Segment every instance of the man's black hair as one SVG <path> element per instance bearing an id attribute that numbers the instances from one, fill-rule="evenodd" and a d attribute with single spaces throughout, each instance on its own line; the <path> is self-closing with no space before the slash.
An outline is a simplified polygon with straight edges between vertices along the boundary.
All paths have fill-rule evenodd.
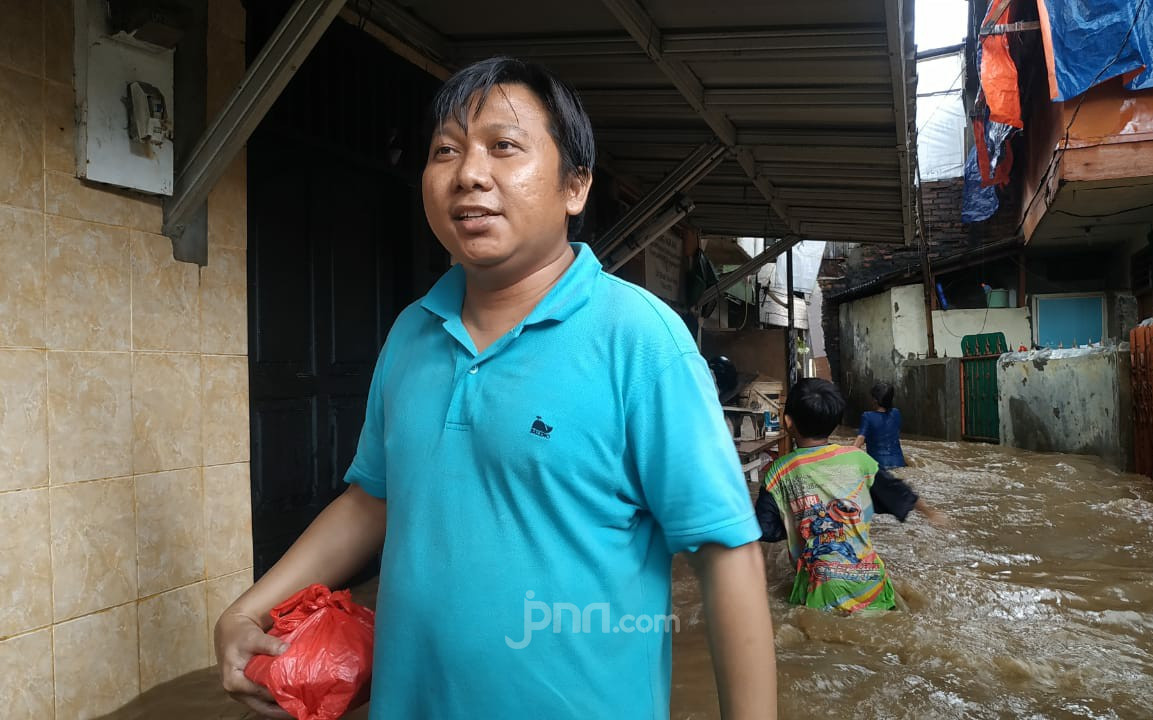
<path id="1" fill-rule="evenodd" d="M 880 382 L 873 386 L 870 393 L 872 397 L 881 408 L 888 410 L 892 408 L 894 397 L 894 389 L 889 383 Z"/>
<path id="2" fill-rule="evenodd" d="M 841 420 L 846 404 L 837 386 L 831 382 L 816 378 L 806 378 L 798 381 L 788 393 L 784 411 L 792 420 L 798 434 L 805 438 L 827 438 L 837 427 Z"/>
<path id="3" fill-rule="evenodd" d="M 561 163 L 561 182 L 566 182 L 573 174 L 591 181 L 595 159 L 595 142 L 590 120 L 575 90 L 541 65 L 507 57 L 494 57 L 468 65 L 450 77 L 437 93 L 430 107 L 429 136 L 451 119 L 467 130 L 471 103 L 476 100 L 474 115 L 479 114 L 490 95 L 498 85 L 521 85 L 533 92 L 545 108 L 549 118 L 549 131 L 559 151 Z M 568 222 L 568 237 L 575 238 L 579 232 L 583 213 Z"/>

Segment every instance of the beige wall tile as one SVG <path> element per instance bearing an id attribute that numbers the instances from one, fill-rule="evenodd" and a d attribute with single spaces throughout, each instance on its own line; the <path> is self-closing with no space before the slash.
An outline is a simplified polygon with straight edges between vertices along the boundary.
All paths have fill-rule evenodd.
<path id="1" fill-rule="evenodd" d="M 48 490 L 42 489 L 5 493 L 0 493 L 0 548 L 0 614 L 0 637 L 21 633 L 45 626 L 52 622 L 50 601 L 52 586 L 52 570 L 48 543 L 44 540 L 49 536 L 49 513 Z"/>
<path id="2" fill-rule="evenodd" d="M 48 357 L 50 467 L 50 483 L 57 485 L 78 481 L 127 476 L 132 473 L 132 357 L 130 353 L 76 352 L 49 352 Z"/>
<path id="3" fill-rule="evenodd" d="M 102 716 L 124 705 L 139 694 L 139 660 L 136 604 L 128 604 L 55 626 L 53 630 L 53 652 L 55 671 L 56 717 L 62 720 L 86 720 Z"/>
<path id="4" fill-rule="evenodd" d="M 202 505 L 204 490 L 200 467 L 135 477 L 136 493 L 139 595 L 147 596 L 205 579 L 204 517 L 195 510 Z"/>
<path id="5" fill-rule="evenodd" d="M 57 622 L 134 600 L 137 596 L 137 553 L 133 482 L 130 477 L 53 487 L 50 491 L 54 618 Z"/>
<path id="6" fill-rule="evenodd" d="M 201 582 L 142 600 L 139 604 L 140 650 L 140 679 L 142 692 L 174 678 L 212 665 L 209 645 L 204 630 L 207 624 L 206 595 L 205 582 Z"/>
<path id="7" fill-rule="evenodd" d="M 207 635 L 209 646 L 212 649 L 214 641 L 213 636 L 215 623 L 230 605 L 253 584 L 253 569 L 249 567 L 239 572 L 217 578 L 209 579 L 206 584 L 207 592 Z"/>
<path id="8" fill-rule="evenodd" d="M 202 360 L 203 400 L 203 444 L 205 465 L 215 465 L 248 461 L 250 454 L 248 360 L 246 356 L 203 355 Z"/>
<path id="9" fill-rule="evenodd" d="M 91 350 L 128 350 L 130 345 L 130 259 L 128 231 L 96 224 L 49 216 L 47 223 L 47 309 L 46 326 L 47 344 L 50 349 Z"/>
<path id="10" fill-rule="evenodd" d="M 133 376 L 133 466 L 135 474 L 140 474 L 199 466 L 202 462 L 200 357 L 192 354 L 163 354 L 135 353 Z"/>
<path id="11" fill-rule="evenodd" d="M 44 351 L 0 349 L 0 491 L 39 487 L 48 484 L 48 475 L 46 362 Z"/>
<path id="12" fill-rule="evenodd" d="M 215 248 L 247 248 L 247 188 L 246 151 L 242 149 L 210 193 L 208 200 L 208 214 L 207 223 L 208 243 Z"/>
<path id="13" fill-rule="evenodd" d="M 209 264 L 201 270 L 201 310 L 202 352 L 212 354 L 237 355 L 247 355 L 247 293 L 246 250 L 223 248 L 210 248 Z"/>
<path id="14" fill-rule="evenodd" d="M 45 180 L 46 210 L 50 214 L 112 225 L 122 226 L 146 232 L 159 233 L 162 225 L 163 215 L 161 199 L 80 180 L 72 175 L 59 172 L 47 172 L 44 176 Z"/>
<path id="15" fill-rule="evenodd" d="M 205 568 L 207 577 L 212 578 L 238 571 L 253 564 L 251 509 L 251 488 L 248 462 L 239 464 L 204 467 L 206 548 L 205 555 Z"/>
<path id="16" fill-rule="evenodd" d="M 44 347 L 45 261 L 44 218 L 39 212 L 0 207 L 0 282 L 0 346 Z"/>
<path id="17" fill-rule="evenodd" d="M 43 71 L 43 62 L 44 52 L 42 31 L 43 13 L 41 2 L 29 0 L 0 0 L 0 65 L 14 68 L 39 77 Z"/>
<path id="18" fill-rule="evenodd" d="M 73 41 L 74 29 L 72 0 L 44 0 L 45 36 L 45 75 L 48 79 L 71 84 L 74 75 L 73 56 Z"/>
<path id="19" fill-rule="evenodd" d="M 43 208 L 43 144 L 44 110 L 41 80 L 0 66 L 0 169 L 0 203 L 39 210 Z M 21 4 L 16 0 L 6 0 L 6 4 Z M 0 25 L 6 29 L 8 17 Z M 5 39 L 0 41 L 0 49 L 7 43 Z"/>
<path id="20" fill-rule="evenodd" d="M 7 718 L 23 718 L 39 720 L 51 720 L 55 717 L 53 690 L 51 630 L 46 629 L 0 641 L 0 704 Z"/>
<path id="21" fill-rule="evenodd" d="M 75 149 L 76 144 L 75 111 L 75 92 L 71 84 L 58 83 L 46 81 L 44 85 L 45 119 L 45 169 L 66 173 L 74 174 L 76 170 Z"/>
<path id="22" fill-rule="evenodd" d="M 161 235 L 132 232 L 132 337 L 134 349 L 198 352 L 200 346 L 199 327 L 199 273 L 196 264 L 179 262 L 174 259 L 171 239 Z"/>

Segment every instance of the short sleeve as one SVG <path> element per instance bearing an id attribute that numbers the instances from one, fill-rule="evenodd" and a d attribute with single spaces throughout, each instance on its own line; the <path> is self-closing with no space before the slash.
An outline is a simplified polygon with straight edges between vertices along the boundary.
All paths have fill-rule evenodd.
<path id="1" fill-rule="evenodd" d="M 387 491 L 385 449 L 385 424 L 383 395 L 385 355 L 387 344 L 376 364 L 367 399 L 365 421 L 361 431 L 356 454 L 345 476 L 345 483 L 358 485 L 369 494 L 380 499 L 387 499 Z"/>
<path id="2" fill-rule="evenodd" d="M 734 443 L 726 427 L 715 386 L 705 360 L 695 351 L 678 356 L 645 388 L 633 388 L 627 407 L 628 444 L 643 492 L 645 504 L 662 529 L 669 552 L 695 551 L 709 542 L 734 548 L 757 540 L 762 534 L 754 514 L 751 498 L 741 470 Z"/>

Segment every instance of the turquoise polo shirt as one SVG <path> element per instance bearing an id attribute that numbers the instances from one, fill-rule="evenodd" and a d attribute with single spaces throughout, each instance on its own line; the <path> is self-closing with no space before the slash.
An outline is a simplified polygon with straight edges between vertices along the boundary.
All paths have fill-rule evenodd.
<path id="1" fill-rule="evenodd" d="M 587 245 L 575 244 L 576 261 L 522 323 L 479 354 L 460 319 L 466 278 L 457 266 L 397 319 L 376 366 L 358 450 L 345 480 L 388 502 L 388 528 L 381 566 L 371 719 L 667 718 L 669 714 L 672 631 L 690 619 L 671 616 L 671 555 L 712 542 L 735 548 L 761 536 L 710 372 L 680 317 L 649 292 L 606 273 Z"/>

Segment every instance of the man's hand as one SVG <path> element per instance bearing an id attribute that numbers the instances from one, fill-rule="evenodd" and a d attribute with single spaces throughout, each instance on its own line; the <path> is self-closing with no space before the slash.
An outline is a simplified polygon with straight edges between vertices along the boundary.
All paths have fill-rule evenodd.
<path id="1" fill-rule="evenodd" d="M 267 689 L 249 680 L 244 674 L 244 670 L 251 658 L 256 654 L 280 655 L 288 646 L 280 640 L 265 633 L 256 620 L 240 613 L 226 612 L 215 625 L 215 648 L 223 686 L 232 698 L 244 704 L 265 717 L 286 720 L 291 720 L 292 716 L 277 705 Z"/>
<path id="2" fill-rule="evenodd" d="M 287 552 L 261 579 L 226 610 L 215 626 L 215 646 L 224 688 L 234 698 L 268 717 L 291 720 L 291 716 L 276 705 L 267 691 L 247 679 L 242 672 L 255 654 L 280 655 L 285 643 L 266 634 L 260 621 L 280 602 L 313 583 L 334 587 L 342 583 L 381 549 L 386 534 L 387 504 L 354 484 L 325 508 Z"/>

